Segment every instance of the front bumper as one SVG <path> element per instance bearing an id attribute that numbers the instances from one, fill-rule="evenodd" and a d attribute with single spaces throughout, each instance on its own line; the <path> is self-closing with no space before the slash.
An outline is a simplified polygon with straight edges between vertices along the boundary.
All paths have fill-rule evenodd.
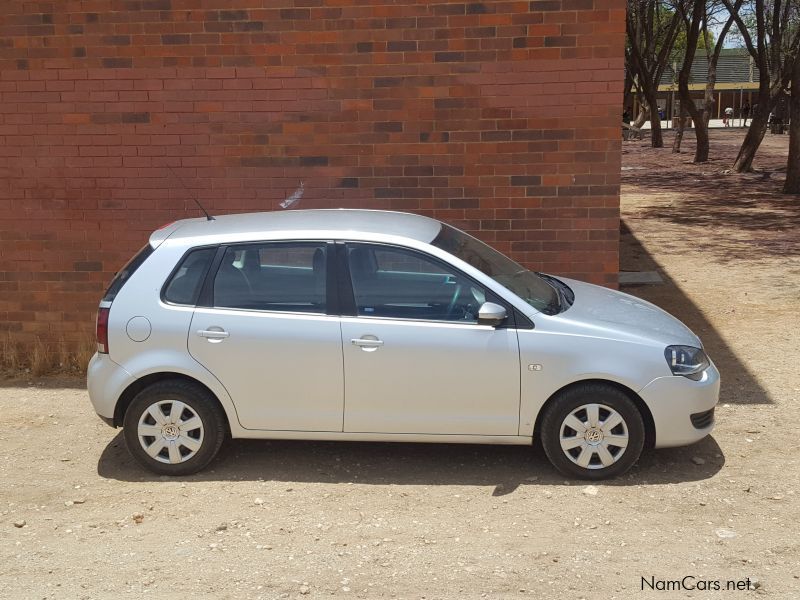
<path id="1" fill-rule="evenodd" d="M 114 421 L 115 408 L 118 400 L 123 391 L 136 379 L 122 367 L 116 363 L 106 354 L 97 353 L 92 357 L 87 370 L 87 385 L 89 396 L 95 411 L 102 420 L 111 426 L 115 426 Z"/>
<path id="2" fill-rule="evenodd" d="M 697 382 L 681 376 L 669 376 L 656 378 L 641 390 L 639 394 L 648 406 L 653 417 L 656 432 L 655 447 L 659 448 L 679 446 L 691 444 L 708 435 L 714 428 L 713 418 L 709 419 L 709 412 L 716 406 L 719 397 L 720 375 L 713 362 Z M 698 415 L 705 413 L 704 417 Z"/>

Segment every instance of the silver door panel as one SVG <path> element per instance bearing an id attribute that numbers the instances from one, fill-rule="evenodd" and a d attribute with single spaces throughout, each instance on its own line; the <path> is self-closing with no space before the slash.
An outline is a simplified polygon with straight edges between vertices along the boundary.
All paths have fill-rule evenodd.
<path id="1" fill-rule="evenodd" d="M 372 432 L 418 434 L 489 435 L 517 435 L 519 422 L 520 381 L 518 344 L 516 331 L 462 323 L 427 322 L 357 317 L 341 319 L 345 373 L 345 432 Z"/>
<path id="2" fill-rule="evenodd" d="M 344 386 L 340 324 L 337 316 L 277 313 L 229 309 L 197 308 L 193 317 L 188 338 L 190 354 L 216 376 L 229 391 L 243 427 L 247 429 L 313 431 L 342 431 Z"/>

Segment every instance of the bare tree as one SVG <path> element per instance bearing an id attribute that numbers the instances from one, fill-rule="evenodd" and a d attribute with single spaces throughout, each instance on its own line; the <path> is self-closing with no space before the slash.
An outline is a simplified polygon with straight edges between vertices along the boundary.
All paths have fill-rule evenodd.
<path id="1" fill-rule="evenodd" d="M 650 108 L 638 83 L 635 83 L 635 94 L 639 107 L 639 111 L 634 120 L 633 126 L 639 129 L 650 119 Z"/>
<path id="2" fill-rule="evenodd" d="M 710 47 L 710 36 L 708 30 L 710 15 L 716 12 L 717 5 L 712 2 L 710 6 L 708 0 L 692 0 L 691 5 L 685 6 L 678 1 L 676 11 L 680 13 L 686 28 L 686 50 L 678 76 L 678 93 L 681 104 L 681 112 L 688 112 L 694 124 L 697 143 L 694 159 L 696 163 L 706 162 L 709 156 L 710 148 L 708 125 L 713 106 L 713 93 L 716 82 L 716 68 L 725 39 L 734 21 L 734 16 L 729 15 L 714 45 Z M 707 74 L 702 111 L 697 107 L 689 91 L 689 79 L 701 33 L 706 43 L 704 45 L 707 61 Z M 676 137 L 677 148 L 673 151 L 679 151 L 682 135 Z M 737 11 L 744 0 L 736 0 L 734 7 Z M 683 129 L 679 126 L 679 135 Z"/>
<path id="3" fill-rule="evenodd" d="M 635 80 L 634 73 L 631 67 L 630 46 L 626 43 L 625 54 L 625 72 L 624 83 L 623 106 L 623 113 L 627 112 L 632 106 L 633 101 Z M 629 121 L 635 118 L 635 115 L 629 113 Z"/>
<path id="4" fill-rule="evenodd" d="M 707 71 L 707 76 L 704 97 L 703 109 L 704 123 L 707 129 L 713 109 L 714 99 L 714 89 L 716 84 L 717 74 L 717 67 L 720 55 L 723 48 L 725 40 L 735 20 L 734 16 L 728 13 L 728 17 L 724 24 L 712 49 L 706 43 Z M 710 17 L 707 10 L 707 16 L 703 23 L 703 34 L 708 40 L 709 36 L 708 28 Z M 744 0 L 737 0 L 735 4 L 735 8 L 740 7 Z"/>
<path id="5" fill-rule="evenodd" d="M 664 146 L 657 100 L 658 86 L 666 67 L 679 30 L 681 18 L 678 12 L 671 9 L 666 0 L 628 0 L 628 10 L 626 26 L 628 36 L 630 67 L 636 75 L 636 83 L 641 90 L 649 109 L 651 126 L 651 146 L 657 148 Z"/>
<path id="6" fill-rule="evenodd" d="M 679 114 L 678 127 L 673 142 L 672 153 L 681 153 L 681 147 L 684 134 L 687 117 L 687 105 L 681 99 Z"/>
<path id="7" fill-rule="evenodd" d="M 800 194 L 800 53 L 795 57 L 791 80 L 790 119 L 790 135 L 787 174 L 783 192 L 789 194 Z"/>
<path id="8" fill-rule="evenodd" d="M 745 45 L 759 70 L 759 86 L 756 105 L 752 115 L 752 121 L 735 161 L 734 168 L 737 172 L 749 171 L 752 167 L 753 160 L 766 132 L 769 116 L 782 92 L 788 88 L 797 54 L 800 49 L 800 28 L 798 24 L 798 7 L 800 0 L 755 0 L 749 4 L 750 12 L 755 22 L 753 30 L 746 24 L 741 10 L 737 9 L 730 0 L 721 0 L 734 18 Z"/>
<path id="9" fill-rule="evenodd" d="M 697 149 L 694 162 L 704 162 L 696 160 L 701 146 L 701 141 L 708 147 L 708 132 L 700 112 L 695 105 L 688 88 L 691 69 L 693 64 L 699 39 L 701 26 L 706 12 L 706 0 L 692 0 L 691 13 L 687 13 L 686 7 L 679 2 L 675 10 L 681 15 L 686 29 L 686 47 L 681 68 L 678 74 L 678 87 L 681 106 L 680 123 L 673 150 L 679 152 L 681 142 L 683 137 L 684 121 L 684 115 L 688 112 L 695 124 L 695 133 L 697 140 Z"/>

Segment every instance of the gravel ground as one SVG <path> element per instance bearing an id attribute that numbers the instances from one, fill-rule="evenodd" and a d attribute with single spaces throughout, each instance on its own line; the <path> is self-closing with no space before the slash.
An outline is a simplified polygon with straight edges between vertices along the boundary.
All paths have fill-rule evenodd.
<path id="1" fill-rule="evenodd" d="M 67 380 L 7 380 L 0 390 L 0 598 L 107 598 L 128 597 L 299 598 L 331 595 L 364 598 L 531 598 L 574 599 L 774 597 L 790 599 L 800 595 L 797 423 L 800 419 L 796 337 L 800 327 L 800 247 L 797 243 L 798 203 L 775 195 L 780 182 L 762 174 L 742 176 L 723 173 L 729 160 L 700 167 L 684 163 L 689 156 L 653 151 L 637 142 L 625 143 L 623 270 L 656 270 L 666 283 L 625 289 L 666 307 L 701 334 L 724 379 L 716 433 L 692 447 L 649 452 L 625 478 L 593 485 L 565 481 L 550 468 L 541 452 L 519 447 L 239 441 L 227 443 L 209 471 L 180 480 L 152 476 L 138 468 L 125 451 L 122 436 L 95 418 L 81 383 Z M 785 139 L 768 138 L 761 162 L 774 171 L 785 158 Z M 716 153 L 729 157 L 739 132 L 713 132 Z M 668 582 L 689 576 L 697 590 L 677 590 Z M 750 591 L 724 591 L 728 580 L 748 584 Z M 719 582 L 723 591 L 704 591 L 704 581 Z M 670 186 L 664 165 L 675 175 Z"/>

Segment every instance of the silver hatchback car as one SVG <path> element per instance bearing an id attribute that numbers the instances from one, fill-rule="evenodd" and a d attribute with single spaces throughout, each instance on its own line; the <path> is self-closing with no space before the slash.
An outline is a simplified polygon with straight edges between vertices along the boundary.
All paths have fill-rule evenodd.
<path id="1" fill-rule="evenodd" d="M 187 475 L 202 469 L 214 458 L 226 436 L 235 438 L 479 443 L 531 445 L 538 438 L 553 466 L 568 476 L 595 480 L 619 475 L 634 465 L 644 447 L 690 445 L 711 432 L 719 390 L 719 373 L 702 349 L 701 341 L 683 323 L 651 304 L 622 293 L 568 279 L 531 272 L 475 238 L 439 221 L 412 214 L 359 210 L 310 210 L 234 215 L 177 221 L 153 233 L 147 245 L 117 274 L 101 302 L 97 320 L 98 350 L 88 368 L 88 388 L 95 410 L 110 426 L 122 426 L 129 451 L 142 465 L 160 474 Z"/>

